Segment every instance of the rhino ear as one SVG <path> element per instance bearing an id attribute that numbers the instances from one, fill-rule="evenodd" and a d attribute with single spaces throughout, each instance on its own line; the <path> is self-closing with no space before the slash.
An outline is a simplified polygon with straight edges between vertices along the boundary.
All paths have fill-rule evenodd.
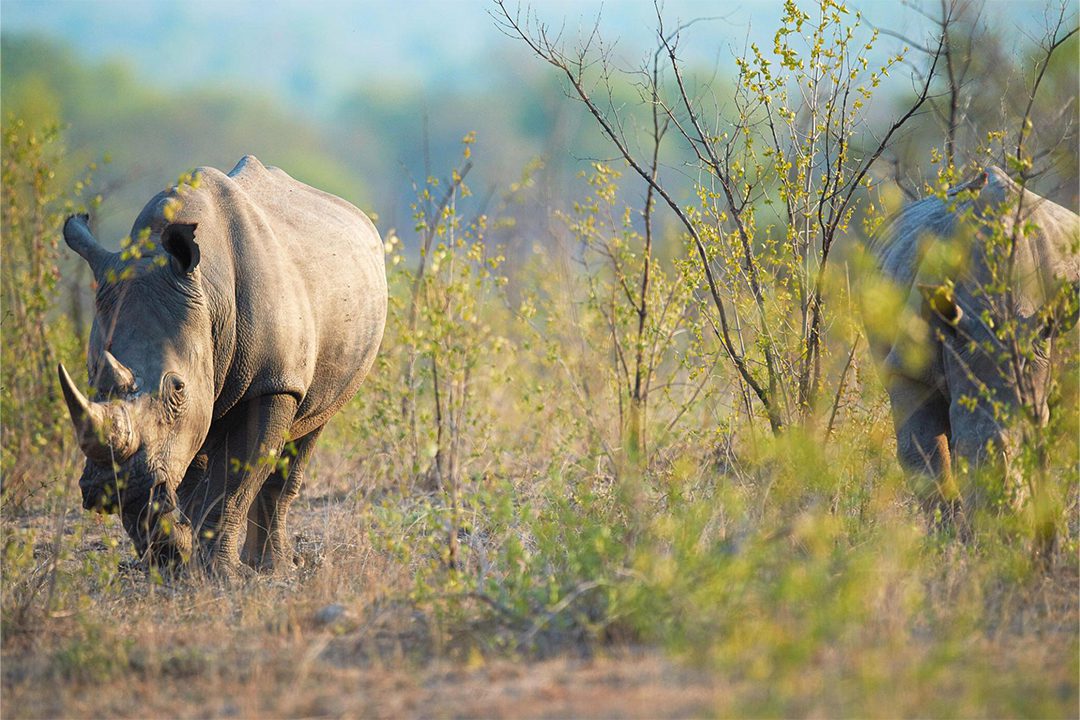
<path id="1" fill-rule="evenodd" d="M 941 285 L 933 285 L 919 284 L 918 287 L 923 296 L 923 313 L 928 317 L 932 314 L 938 317 L 950 328 L 955 328 L 963 317 L 963 310 L 956 301 L 954 290 L 949 284 Z"/>
<path id="2" fill-rule="evenodd" d="M 170 256 L 175 269 L 182 274 L 189 274 L 194 271 L 200 261 L 200 250 L 195 238 L 197 223 L 171 223 L 163 230 L 161 238 L 162 246 Z"/>
<path id="3" fill-rule="evenodd" d="M 89 228 L 89 215 L 85 214 L 69 216 L 63 225 L 63 234 L 66 244 L 87 261 L 93 271 L 95 278 L 99 278 L 101 274 L 109 265 L 112 254 L 103 248 L 94 237 Z"/>

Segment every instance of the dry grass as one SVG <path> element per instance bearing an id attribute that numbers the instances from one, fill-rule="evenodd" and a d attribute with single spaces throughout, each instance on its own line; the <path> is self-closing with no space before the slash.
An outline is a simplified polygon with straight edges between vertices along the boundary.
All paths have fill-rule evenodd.
<path id="1" fill-rule="evenodd" d="M 239 588 L 226 589 L 181 581 L 172 587 L 156 584 L 135 566 L 120 570 L 113 588 L 96 590 L 81 569 L 79 557 L 103 551 L 102 535 L 123 545 L 126 541 L 117 523 L 69 513 L 65 542 L 80 542 L 59 572 L 81 585 L 63 597 L 77 605 L 29 615 L 20 627 L 6 627 L 3 655 L 3 708 L 5 717 L 432 717 L 700 716 L 713 707 L 715 693 L 709 674 L 682 667 L 657 650 L 628 647 L 568 648 L 557 658 L 462 656 L 430 612 L 404 598 L 411 582 L 409 570 L 375 550 L 364 532 L 363 500 L 321 487 L 297 508 L 298 548 L 306 563 L 292 579 L 258 578 Z M 24 529 L 48 530 L 53 519 L 43 515 L 26 521 Z M 49 554 L 47 531 L 37 556 Z"/>
<path id="2" fill-rule="evenodd" d="M 713 642 L 648 640 L 616 619 L 605 632 L 587 636 L 566 633 L 542 645 L 515 646 L 505 640 L 522 629 L 499 621 L 484 602 L 463 602 L 451 613 L 432 596 L 416 596 L 416 565 L 392 556 L 368 529 L 378 493 L 347 492 L 338 478 L 316 481 L 297 508 L 298 549 L 306 562 L 293 578 L 260 578 L 234 589 L 181 581 L 172 586 L 158 584 L 124 561 L 118 571 L 108 566 L 126 556 L 126 542 L 118 523 L 69 511 L 54 606 L 47 614 L 39 602 L 15 624 L 6 605 L 2 661 L 3 717 L 687 717 L 743 715 L 854 716 L 1068 716 L 1077 705 L 1077 579 L 1075 563 L 1067 563 L 1052 575 L 1031 577 L 1010 585 L 975 580 L 986 563 L 962 548 L 951 546 L 936 555 L 939 568 L 917 570 L 910 581 L 860 581 L 874 597 L 868 618 L 840 606 L 819 608 L 839 618 L 823 639 L 803 647 L 777 635 L 803 612 L 781 596 L 768 608 L 733 604 L 729 612 L 752 613 Z M 43 561 L 51 554 L 54 517 L 42 514 L 6 524 L 8 535 L 40 530 L 35 556 Z M 923 606 L 952 623 L 969 616 L 970 626 L 942 630 L 938 620 L 919 617 Z M 699 610 L 699 632 L 704 635 L 718 626 L 715 618 Z M 750 632 L 756 648 L 737 643 L 740 626 Z M 96 574 L 86 568 L 90 557 L 101 559 Z M 12 599 L 9 574 L 4 598 Z M 892 573 L 883 557 L 881 575 Z M 108 550 L 112 540 L 124 551 Z"/>

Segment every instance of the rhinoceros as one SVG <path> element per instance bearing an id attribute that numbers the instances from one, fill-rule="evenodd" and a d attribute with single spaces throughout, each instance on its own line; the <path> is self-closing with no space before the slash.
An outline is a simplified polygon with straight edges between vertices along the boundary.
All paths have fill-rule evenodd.
<path id="1" fill-rule="evenodd" d="M 295 180 L 283 171 L 247 155 L 227 175 L 213 168 L 198 168 L 193 180 L 155 195 L 132 224 L 131 243 L 119 252 L 109 252 L 93 238 L 85 215 L 69 217 L 62 230 L 66 243 L 90 265 L 97 285 L 87 364 L 94 400 L 85 397 L 62 364 L 58 368 L 60 384 L 86 462 L 80 481 L 84 508 L 117 513 L 141 557 L 160 566 L 184 565 L 196 556 L 211 573 L 232 576 L 246 565 L 262 570 L 287 570 L 294 562 L 285 522 L 317 440 L 326 423 L 357 391 L 372 366 L 383 334 L 388 301 L 383 244 L 370 218 L 348 202 Z"/>
<path id="2" fill-rule="evenodd" d="M 931 197 L 907 204 L 868 243 L 879 273 L 899 292 L 895 303 L 881 302 L 881 294 L 866 300 L 867 332 L 891 401 L 899 462 L 916 481 L 918 493 L 929 509 L 946 511 L 951 521 L 961 508 L 976 509 L 986 504 L 986 490 L 971 471 L 958 479 L 953 464 L 973 469 L 999 468 L 1015 449 L 1014 424 L 1009 421 L 1023 405 L 1034 422 L 1046 424 L 1049 350 L 1055 336 L 1074 324 L 1080 261 L 1077 251 L 1080 223 L 1077 214 L 1020 186 L 998 167 L 990 167 L 940 197 Z M 1004 332 L 1011 321 L 1017 332 Z"/>

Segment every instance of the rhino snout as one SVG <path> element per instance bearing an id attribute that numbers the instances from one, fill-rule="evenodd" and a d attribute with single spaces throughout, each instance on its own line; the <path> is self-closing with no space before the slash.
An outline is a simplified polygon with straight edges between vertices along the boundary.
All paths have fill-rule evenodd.
<path id="1" fill-rule="evenodd" d="M 85 510 L 95 511 L 105 514 L 111 514 L 116 510 L 111 493 L 107 493 L 103 487 L 84 487 L 82 490 L 82 505 Z"/>
<path id="2" fill-rule="evenodd" d="M 137 553 L 158 567 L 183 565 L 192 556 L 193 534 L 191 526 L 176 509 L 176 497 L 163 483 L 154 487 L 141 504 L 128 504 L 120 514 L 121 521 L 128 535 L 134 543 Z"/>
<path id="3" fill-rule="evenodd" d="M 117 491 L 115 478 L 111 472 L 107 472 L 87 461 L 79 481 L 79 485 L 82 495 L 82 504 L 84 509 L 99 512 L 105 514 L 111 514 L 117 512 Z"/>
<path id="4" fill-rule="evenodd" d="M 79 483 L 82 494 L 84 509 L 110 514 L 137 508 L 143 508 L 153 503 L 170 510 L 176 508 L 176 496 L 156 474 L 130 467 L 115 470 L 103 468 L 89 460 L 85 465 Z"/>

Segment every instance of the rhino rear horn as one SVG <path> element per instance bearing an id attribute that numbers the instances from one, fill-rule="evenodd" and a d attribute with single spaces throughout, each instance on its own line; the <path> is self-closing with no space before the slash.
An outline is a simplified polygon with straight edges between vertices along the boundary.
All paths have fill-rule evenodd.
<path id="1" fill-rule="evenodd" d="M 133 372 L 125 366 L 110 352 L 106 350 L 103 355 L 103 363 L 99 370 L 101 385 L 108 388 L 114 392 L 122 394 L 133 392 L 136 388 L 136 383 Z"/>
<path id="2" fill-rule="evenodd" d="M 63 234 L 66 244 L 83 258 L 90 266 L 96 279 L 100 279 L 102 271 L 109 265 L 112 254 L 99 244 L 88 227 L 89 216 L 85 214 L 68 216 L 63 228 Z"/>

